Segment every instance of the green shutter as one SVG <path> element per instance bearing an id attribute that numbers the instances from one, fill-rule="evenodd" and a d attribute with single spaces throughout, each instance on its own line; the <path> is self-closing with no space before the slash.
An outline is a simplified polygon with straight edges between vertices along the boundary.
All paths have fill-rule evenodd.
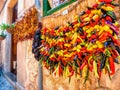
<path id="1" fill-rule="evenodd" d="M 68 2 L 66 2 L 52 9 L 51 8 L 49 3 L 48 0 L 43 0 L 43 16 L 46 16 L 52 14 L 57 11 L 71 4 L 76 1 L 78 0 L 71 0 Z"/>

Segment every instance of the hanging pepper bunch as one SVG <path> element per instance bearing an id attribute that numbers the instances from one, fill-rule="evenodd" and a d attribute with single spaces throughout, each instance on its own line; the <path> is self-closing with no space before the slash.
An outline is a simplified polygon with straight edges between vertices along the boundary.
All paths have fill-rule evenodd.
<path id="1" fill-rule="evenodd" d="M 37 9 L 33 6 L 27 10 L 23 15 L 22 17 L 21 15 L 21 18 L 15 22 L 13 30 L 14 32 L 13 36 L 14 42 L 22 41 L 33 38 L 35 31 L 39 28 L 37 27 L 38 23 L 38 13 Z"/>
<path id="2" fill-rule="evenodd" d="M 65 25 L 63 26 L 59 26 L 54 29 L 48 28 L 43 28 L 41 31 L 41 39 L 42 44 L 40 50 L 40 60 L 41 64 L 51 71 L 49 72 L 57 76 L 70 77 L 74 75 L 78 76 L 82 76 L 85 78 L 85 82 L 87 80 L 89 73 L 90 72 L 94 72 L 95 76 L 100 80 L 101 74 L 103 72 L 107 73 L 110 76 L 114 74 L 115 72 L 115 63 L 119 63 L 120 55 L 120 43 L 118 39 L 119 30 L 118 27 L 119 26 L 117 21 L 116 20 L 116 16 L 114 12 L 113 12 L 115 7 L 120 5 L 115 4 L 113 0 L 97 0 L 97 4 L 96 4 L 91 7 L 87 7 L 89 8 L 85 11 L 81 12 L 79 16 L 75 16 L 74 22 L 69 22 Z"/>

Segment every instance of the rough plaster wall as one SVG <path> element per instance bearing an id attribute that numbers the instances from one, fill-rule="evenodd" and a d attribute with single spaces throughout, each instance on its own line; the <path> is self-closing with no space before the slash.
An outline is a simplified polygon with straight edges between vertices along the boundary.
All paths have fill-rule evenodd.
<path id="1" fill-rule="evenodd" d="M 26 90 L 38 90 L 38 62 L 35 60 L 33 55 L 31 51 L 32 51 L 32 47 L 31 49 L 32 45 L 32 40 L 28 40 L 27 42 L 26 40 L 26 45 L 27 43 L 26 48 L 26 74 L 27 72 L 26 77 L 27 75 L 26 80 L 27 78 L 26 85 Z"/>
<path id="2" fill-rule="evenodd" d="M 26 43 L 24 42 L 18 42 L 17 47 L 17 81 L 21 86 L 25 87 L 26 75 L 25 77 L 26 73 L 26 69 L 25 71 L 26 68 L 25 66 L 26 56 Z"/>
<path id="3" fill-rule="evenodd" d="M 29 41 L 18 42 L 17 49 L 18 49 L 17 52 L 17 81 L 19 84 L 25 88 L 25 90 L 38 90 L 38 62 L 35 60 L 33 55 L 31 51 L 32 44 L 32 40 L 27 40 Z"/>

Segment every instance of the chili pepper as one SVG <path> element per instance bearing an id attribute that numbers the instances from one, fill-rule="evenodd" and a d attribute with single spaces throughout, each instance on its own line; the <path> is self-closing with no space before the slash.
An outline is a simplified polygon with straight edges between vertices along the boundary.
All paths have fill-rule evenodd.
<path id="1" fill-rule="evenodd" d="M 119 56 L 119 52 L 118 54 L 117 50 L 112 50 L 115 56 Z"/>
<path id="2" fill-rule="evenodd" d="M 118 35 L 119 33 L 118 32 L 118 28 L 113 25 L 110 21 L 106 21 L 106 24 L 110 26 L 109 27 Z"/>
<path id="3" fill-rule="evenodd" d="M 99 2 L 111 3 L 113 1 L 111 0 L 99 0 Z"/>
<path id="4" fill-rule="evenodd" d="M 60 77 L 63 73 L 63 70 L 61 64 L 59 66 L 58 74 Z"/>
<path id="5" fill-rule="evenodd" d="M 93 70 L 96 77 L 99 78 L 97 67 L 97 64 L 95 60 L 93 62 Z"/>
<path id="6" fill-rule="evenodd" d="M 98 37 L 96 36 L 98 35 L 95 34 L 91 35 L 91 37 L 87 40 L 90 41 L 93 39 L 96 39 Z"/>
<path id="7" fill-rule="evenodd" d="M 81 21 L 80 17 L 78 17 L 78 23 L 82 22 Z"/>
<path id="8" fill-rule="evenodd" d="M 105 54 L 102 53 L 101 56 L 102 56 L 100 64 L 100 70 L 102 70 L 105 66 L 106 61 L 106 57 Z"/>
<path id="9" fill-rule="evenodd" d="M 57 30 L 61 27 L 58 26 L 53 29 L 56 30 Z"/>
<path id="10" fill-rule="evenodd" d="M 85 22 L 89 22 L 90 21 L 90 17 L 87 17 L 82 20 Z"/>
<path id="11" fill-rule="evenodd" d="M 113 36 L 111 36 L 112 40 L 114 43 L 115 44 L 119 46 L 120 46 L 120 42 L 117 38 L 116 40 Z"/>
<path id="12" fill-rule="evenodd" d="M 102 19 L 101 22 L 102 26 L 106 25 L 105 24 L 105 19 Z"/>
<path id="13" fill-rule="evenodd" d="M 87 66 L 86 74 L 84 82 L 84 85 L 88 79 L 89 74 L 89 70 Z"/>
<path id="14" fill-rule="evenodd" d="M 114 61 L 112 56 L 110 56 L 109 59 L 110 68 L 111 72 L 110 75 L 113 75 L 115 72 L 115 66 Z"/>
<path id="15" fill-rule="evenodd" d="M 115 20 L 116 20 L 116 16 L 114 12 L 110 11 L 107 11 L 107 15 L 108 15 L 114 19 Z"/>
<path id="16" fill-rule="evenodd" d="M 73 76 L 74 72 L 74 71 L 70 65 L 69 67 L 69 72 L 71 72 L 69 76 L 67 77 L 69 77 Z"/>
<path id="17" fill-rule="evenodd" d="M 116 6 L 120 6 L 120 4 L 114 3 L 116 2 L 111 2 L 112 5 Z"/>
<path id="18" fill-rule="evenodd" d="M 96 43 L 98 47 L 99 48 L 103 48 L 103 44 L 99 41 L 96 41 Z"/>
<path id="19" fill-rule="evenodd" d="M 97 6 L 98 9 L 106 3 L 104 2 L 100 2 L 102 3 L 98 4 L 98 8 Z"/>
<path id="20" fill-rule="evenodd" d="M 104 42 L 104 47 L 106 47 L 110 44 L 108 42 Z"/>
<path id="21" fill-rule="evenodd" d="M 108 37 L 113 36 L 108 32 L 103 32 L 99 37 L 99 41 L 101 42 L 106 41 Z"/>
<path id="22" fill-rule="evenodd" d="M 98 63 L 98 73 L 99 77 L 98 80 L 100 80 L 102 71 L 100 69 L 100 63 Z"/>
<path id="23" fill-rule="evenodd" d="M 110 53 L 109 49 L 106 48 L 105 51 L 105 55 L 109 57 L 110 55 L 111 57 L 111 51 Z"/>
<path id="24" fill-rule="evenodd" d="M 102 70 L 105 70 L 105 75 L 106 73 L 107 70 L 110 75 L 110 65 L 108 59 L 109 58 L 106 58 L 105 69 Z"/>
<path id="25" fill-rule="evenodd" d="M 54 50 L 54 47 L 52 47 L 49 51 L 49 52 L 51 55 Z"/>
<path id="26" fill-rule="evenodd" d="M 116 58 L 114 60 L 115 63 L 120 64 L 119 60 Z"/>
<path id="27" fill-rule="evenodd" d="M 119 46 L 115 46 L 116 49 L 119 54 L 120 54 L 120 47 Z"/>
<path id="28" fill-rule="evenodd" d="M 82 70 L 86 64 L 86 62 L 83 62 L 81 66 L 80 65 L 80 70 Z"/>
<path id="29" fill-rule="evenodd" d="M 92 59 L 93 58 L 92 55 L 91 55 L 88 60 L 88 64 L 90 67 L 90 62 Z"/>
<path id="30" fill-rule="evenodd" d="M 107 16 L 104 18 L 108 21 L 112 22 L 114 20 L 109 16 Z"/>
<path id="31" fill-rule="evenodd" d="M 92 73 L 93 67 L 93 60 L 91 55 L 90 58 L 89 57 L 88 62 L 89 69 Z"/>

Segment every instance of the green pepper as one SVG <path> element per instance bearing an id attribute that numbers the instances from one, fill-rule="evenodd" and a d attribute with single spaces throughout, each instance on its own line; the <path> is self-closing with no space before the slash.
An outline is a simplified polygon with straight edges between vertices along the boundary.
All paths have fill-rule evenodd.
<path id="1" fill-rule="evenodd" d="M 102 53 L 102 56 L 100 64 L 100 70 L 102 70 L 105 66 L 106 61 L 106 57 L 105 54 Z"/>
<path id="2" fill-rule="evenodd" d="M 89 70 L 87 66 L 86 74 L 84 82 L 84 85 L 88 79 L 89 74 Z"/>

